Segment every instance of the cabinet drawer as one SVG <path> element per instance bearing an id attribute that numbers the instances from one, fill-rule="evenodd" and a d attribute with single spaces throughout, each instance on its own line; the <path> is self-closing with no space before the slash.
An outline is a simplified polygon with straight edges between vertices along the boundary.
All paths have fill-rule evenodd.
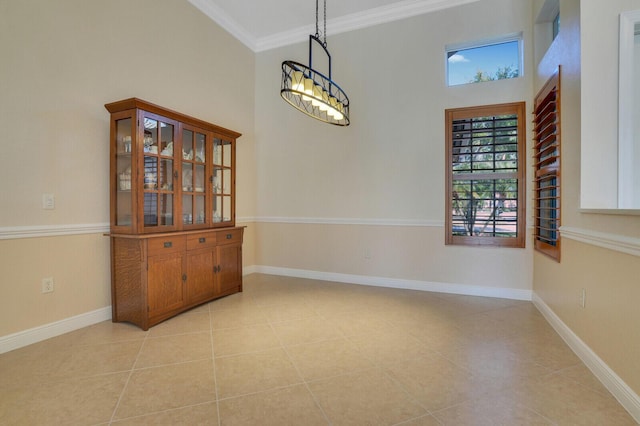
<path id="1" fill-rule="evenodd" d="M 216 246 L 217 237 L 217 233 L 213 232 L 208 232 L 206 233 L 192 234 L 187 237 L 187 250 L 193 250 L 205 248 L 212 248 Z"/>
<path id="2" fill-rule="evenodd" d="M 217 245 L 223 244 L 227 244 L 242 243 L 242 229 L 231 229 L 233 230 L 218 231 L 217 236 Z"/>
<path id="3" fill-rule="evenodd" d="M 152 256 L 166 254 L 170 253 L 181 252 L 185 250 L 186 242 L 185 236 L 165 236 L 167 237 L 150 238 L 148 241 L 148 256 Z"/>

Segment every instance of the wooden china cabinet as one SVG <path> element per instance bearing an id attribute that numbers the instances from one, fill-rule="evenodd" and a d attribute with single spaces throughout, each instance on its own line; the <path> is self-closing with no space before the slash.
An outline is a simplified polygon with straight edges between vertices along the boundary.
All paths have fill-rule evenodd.
<path id="1" fill-rule="evenodd" d="M 104 105 L 111 114 L 110 170 L 112 307 L 114 322 L 126 321 L 137 325 L 144 330 L 181 312 L 219 297 L 242 291 L 242 250 L 243 228 L 235 226 L 235 146 L 238 133 L 150 103 L 136 97 Z"/>

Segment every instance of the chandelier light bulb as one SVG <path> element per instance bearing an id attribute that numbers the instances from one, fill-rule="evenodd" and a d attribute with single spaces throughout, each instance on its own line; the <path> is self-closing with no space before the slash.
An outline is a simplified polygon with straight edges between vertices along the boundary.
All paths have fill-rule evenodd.
<path id="1" fill-rule="evenodd" d="M 303 86 L 304 88 L 303 92 L 308 96 L 302 95 L 302 99 L 306 101 L 312 101 L 313 93 L 314 81 L 310 78 L 304 78 Z"/>
<path id="2" fill-rule="evenodd" d="M 339 112 L 341 107 L 343 108 L 341 103 L 334 97 L 332 97 L 334 96 L 330 97 L 330 102 L 331 106 L 328 110 L 328 115 L 339 121 L 343 119 L 344 117 L 343 113 Z"/>
<path id="3" fill-rule="evenodd" d="M 325 111 L 325 112 L 329 110 L 330 106 L 328 105 L 330 101 L 329 100 L 329 94 L 326 90 L 322 90 L 322 101 L 319 106 L 320 111 Z"/>
<path id="4" fill-rule="evenodd" d="M 319 108 L 322 104 L 321 99 L 322 101 L 322 97 L 323 89 L 319 86 L 314 84 L 313 93 L 312 105 Z"/>
<path id="5" fill-rule="evenodd" d="M 300 71 L 295 71 L 293 72 L 292 73 L 292 90 L 300 92 L 304 92 L 304 74 Z"/>

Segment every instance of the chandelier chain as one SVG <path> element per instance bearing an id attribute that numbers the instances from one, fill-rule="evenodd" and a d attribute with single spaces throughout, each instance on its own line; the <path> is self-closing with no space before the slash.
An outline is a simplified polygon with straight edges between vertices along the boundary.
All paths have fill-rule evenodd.
<path id="1" fill-rule="evenodd" d="M 327 15 L 326 0 L 324 0 L 324 35 L 323 33 L 324 41 L 324 47 L 328 46 L 327 45 Z"/>
<path id="2" fill-rule="evenodd" d="M 323 21 L 323 25 L 324 27 L 322 35 L 323 37 L 323 46 L 327 48 L 327 23 L 326 0 L 324 0 Z M 320 1 L 316 0 L 316 30 L 315 37 L 320 40 L 319 19 L 319 2 Z"/>
<path id="3" fill-rule="evenodd" d="M 319 38 L 319 22 L 318 5 L 318 0 L 316 0 L 316 32 L 315 34 L 316 38 Z"/>

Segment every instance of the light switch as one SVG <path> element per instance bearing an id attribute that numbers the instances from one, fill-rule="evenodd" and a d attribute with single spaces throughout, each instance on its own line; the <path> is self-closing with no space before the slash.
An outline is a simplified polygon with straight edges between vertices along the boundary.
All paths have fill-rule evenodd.
<path id="1" fill-rule="evenodd" d="M 55 201 L 54 194 L 43 194 L 42 197 L 42 208 L 45 209 L 50 210 L 55 209 Z"/>

